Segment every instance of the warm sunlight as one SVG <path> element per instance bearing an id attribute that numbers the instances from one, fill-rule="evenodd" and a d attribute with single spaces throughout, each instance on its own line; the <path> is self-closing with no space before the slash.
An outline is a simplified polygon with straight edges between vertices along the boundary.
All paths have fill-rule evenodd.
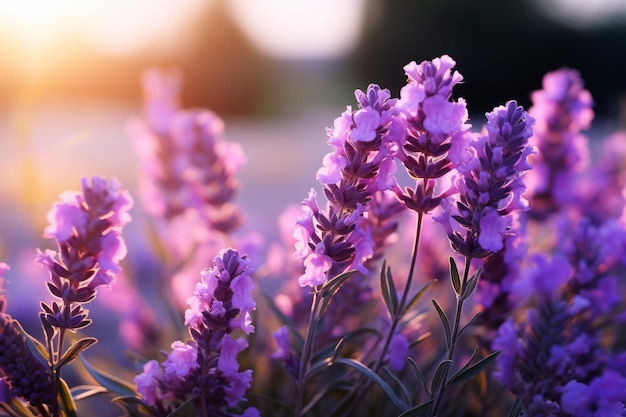
<path id="1" fill-rule="evenodd" d="M 152 0 L 91 0 L 86 2 L 77 0 L 3 0 L 0 4 L 0 26 L 3 32 L 10 34 L 13 42 L 26 44 L 30 47 L 37 47 L 44 49 L 59 38 L 77 37 L 105 52 L 120 54 L 128 54 L 157 42 L 160 47 L 172 47 L 174 39 L 181 29 L 198 10 L 206 5 L 209 0 L 194 0 L 160 1 L 157 6 Z"/>
<path id="2" fill-rule="evenodd" d="M 350 51 L 358 41 L 365 11 L 365 0 L 300 0 L 296 1 L 268 0 L 261 2 L 254 0 L 233 0 L 228 3 L 234 17 L 253 44 L 266 54 L 279 58 L 294 58 L 309 59 L 338 57 Z"/>

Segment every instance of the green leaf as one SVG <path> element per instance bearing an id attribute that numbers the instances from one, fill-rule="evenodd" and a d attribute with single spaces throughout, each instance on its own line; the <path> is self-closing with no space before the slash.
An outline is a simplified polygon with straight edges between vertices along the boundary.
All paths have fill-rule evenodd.
<path id="1" fill-rule="evenodd" d="M 65 381 L 61 377 L 59 380 L 58 392 L 59 402 L 64 410 L 67 417 L 77 417 L 77 408 L 73 398 L 72 397 L 69 387 Z"/>
<path id="2" fill-rule="evenodd" d="M 13 324 L 16 330 L 25 336 L 29 349 L 39 361 L 47 367 L 49 364 L 49 355 L 47 347 L 38 340 L 25 331 L 25 330 L 17 320 L 13 319 Z"/>
<path id="3" fill-rule="evenodd" d="M 473 325 L 481 315 L 481 312 L 477 312 L 459 331 L 457 339 L 463 334 L 465 330 Z"/>
<path id="4" fill-rule="evenodd" d="M 431 396 L 431 393 L 428 387 L 424 374 L 416 363 L 412 358 L 409 357 L 407 358 L 413 370 L 422 383 L 423 386 L 429 396 Z"/>
<path id="5" fill-rule="evenodd" d="M 318 321 L 325 312 L 330 304 L 333 297 L 347 279 L 359 271 L 353 270 L 349 270 L 333 278 L 325 283 L 322 287 L 320 291 L 320 295 L 322 296 L 322 301 L 316 315 L 316 318 Z"/>
<path id="6" fill-rule="evenodd" d="M 457 297 L 461 295 L 461 283 L 459 274 L 457 266 L 455 261 L 453 257 L 449 257 L 450 269 L 450 276 L 453 287 L 454 290 L 457 296 Z"/>
<path id="7" fill-rule="evenodd" d="M 448 350 L 450 349 L 452 341 L 451 337 L 451 330 L 448 318 L 442 308 L 436 300 L 432 298 L 432 302 L 439 316 L 441 321 L 444 328 L 446 339 L 446 345 Z"/>
<path id="8" fill-rule="evenodd" d="M 467 281 L 462 290 L 462 293 L 460 298 L 463 300 L 467 300 L 469 298 L 476 288 L 481 270 L 479 267 L 472 275 L 468 281 Z"/>
<path id="9" fill-rule="evenodd" d="M 35 417 L 33 413 L 32 414 L 20 399 L 13 397 L 8 402 L 4 402 L 13 412 L 15 416 L 24 417 Z"/>
<path id="10" fill-rule="evenodd" d="M 73 396 L 74 401 L 79 401 L 100 394 L 107 393 L 108 391 L 107 389 L 101 386 L 83 385 L 71 388 L 72 398 Z"/>
<path id="11" fill-rule="evenodd" d="M 116 397 L 110 400 L 113 403 L 124 410 L 131 417 L 144 417 L 151 414 L 147 407 L 143 404 L 139 398 L 132 396 L 126 396 L 122 397 Z"/>
<path id="12" fill-rule="evenodd" d="M 473 378 L 483 371 L 497 356 L 501 352 L 496 351 L 471 366 L 462 368 L 450 378 L 446 385 L 453 385 L 467 381 Z"/>
<path id="13" fill-rule="evenodd" d="M 398 408 L 405 409 L 409 406 L 401 400 L 394 392 L 392 388 L 381 378 L 368 367 L 362 363 L 354 359 L 348 358 L 342 358 L 335 361 L 334 364 L 343 364 L 347 366 L 351 367 L 361 373 L 368 378 L 381 387 L 386 394 L 389 398 Z"/>
<path id="14" fill-rule="evenodd" d="M 415 406 L 407 410 L 399 415 L 398 417 L 416 417 L 420 416 L 427 411 L 428 411 L 431 405 L 434 401 L 433 399 L 432 399 L 425 402 Z"/>
<path id="15" fill-rule="evenodd" d="M 101 385 L 112 392 L 122 396 L 136 396 L 137 394 L 133 385 L 116 377 L 115 377 L 97 369 L 84 358 L 82 354 L 78 354 L 79 358 L 91 376 Z"/>
<path id="16" fill-rule="evenodd" d="M 387 266 L 386 261 L 384 261 L 381 270 L 380 277 L 381 293 L 386 306 L 389 313 L 392 318 L 396 316 L 398 308 L 398 300 L 397 291 L 392 276 L 391 272 L 391 268 Z"/>
<path id="17" fill-rule="evenodd" d="M 91 337 L 86 337 L 72 343 L 72 344 L 65 352 L 62 356 L 58 363 L 54 365 L 53 369 L 58 369 L 67 364 L 73 361 L 78 355 L 80 353 L 96 343 L 97 343 L 98 339 Z"/>
<path id="18" fill-rule="evenodd" d="M 424 294 L 429 287 L 434 283 L 437 281 L 435 280 L 431 280 L 431 281 L 423 285 L 418 291 L 410 300 L 404 309 L 403 314 L 405 316 L 408 312 L 417 302 Z"/>
<path id="19" fill-rule="evenodd" d="M 431 382 L 431 392 L 436 393 L 440 390 L 445 383 L 446 378 L 450 367 L 453 361 L 447 359 L 439 363 Z"/>
<path id="20" fill-rule="evenodd" d="M 386 366 L 383 368 L 389 377 L 394 380 L 401 391 L 404 397 L 408 404 L 410 404 L 410 399 L 411 397 L 407 388 L 404 384 L 393 372 L 389 367 Z"/>
<path id="21" fill-rule="evenodd" d="M 320 293 L 322 297 L 332 297 L 339 289 L 345 282 L 345 281 L 357 272 L 357 270 L 350 270 L 344 272 L 329 280 L 325 282 L 321 289 Z"/>
<path id="22" fill-rule="evenodd" d="M 170 413 L 167 417 L 195 417 L 198 415 L 198 411 L 195 402 L 197 400 L 197 396 L 194 395 L 187 400 L 182 404 Z"/>

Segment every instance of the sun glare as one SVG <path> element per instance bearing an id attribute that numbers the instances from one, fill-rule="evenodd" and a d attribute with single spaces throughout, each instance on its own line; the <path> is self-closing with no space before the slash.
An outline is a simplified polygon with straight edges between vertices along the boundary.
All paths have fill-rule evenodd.
<path id="1" fill-rule="evenodd" d="M 308 59 L 340 57 L 356 45 L 361 31 L 365 7 L 365 0 L 266 0 L 261 2 L 257 0 L 229 0 L 228 5 L 233 16 L 252 43 L 269 56 L 280 58 Z"/>
<path id="2" fill-rule="evenodd" d="M 163 47 L 173 46 L 184 24 L 211 0 L 170 0 L 156 3 L 152 0 L 91 0 L 87 1 L 71 0 L 1 0 L 0 5 L 0 28 L 11 35 L 14 42 L 26 43 L 44 48 L 60 37 L 69 36 L 77 36 L 102 51 L 117 54 L 128 54 L 156 43 Z"/>

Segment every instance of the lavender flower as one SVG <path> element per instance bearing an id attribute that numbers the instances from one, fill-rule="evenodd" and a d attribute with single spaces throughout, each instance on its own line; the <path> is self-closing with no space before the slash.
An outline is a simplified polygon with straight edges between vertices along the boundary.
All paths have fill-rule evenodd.
<path id="1" fill-rule="evenodd" d="M 595 223 L 601 223 L 604 218 L 619 218 L 625 206 L 626 197 L 623 192 L 626 187 L 626 132 L 620 131 L 605 138 L 600 146 L 598 158 L 593 165 L 588 168 L 580 185 L 584 189 L 581 193 L 584 197 L 583 213 Z"/>
<path id="2" fill-rule="evenodd" d="M 0 377 L 8 385 L 11 396 L 23 398 L 33 406 L 41 409 L 44 405 L 48 406 L 53 403 L 51 373 L 46 365 L 34 356 L 27 344 L 26 337 L 16 327 L 16 322 L 8 314 L 0 313 Z"/>
<path id="3" fill-rule="evenodd" d="M 424 61 L 418 65 L 413 61 L 404 67 L 408 80 L 407 85 L 402 88 L 398 107 L 402 115 L 406 131 L 406 141 L 396 156 L 402 162 L 410 176 L 417 181 L 413 189 L 407 187 L 404 191 L 396 190 L 400 199 L 409 209 L 424 213 L 429 212 L 439 205 L 446 192 L 437 193 L 435 181 L 450 172 L 453 168 L 465 143 L 464 134 L 470 127 L 466 123 L 468 116 L 465 100 L 450 101 L 453 87 L 464 79 L 457 71 L 451 72 L 456 63 L 450 56 L 445 55 L 430 61 Z"/>
<path id="4" fill-rule="evenodd" d="M 323 213 L 317 204 L 315 191 L 311 190 L 308 197 L 303 203 L 303 213 L 294 232 L 296 239 L 296 256 L 304 260 L 305 272 L 299 279 L 301 287 L 319 287 L 326 279 L 349 269 L 355 269 L 363 273 L 368 272 L 362 263 L 374 254 L 365 220 L 368 204 L 375 192 L 391 188 L 395 182 L 393 175 L 393 156 L 404 137 L 394 106 L 396 100 L 390 99 L 390 93 L 376 85 L 370 85 L 365 93 L 357 90 L 355 94 L 360 108 L 354 112 L 350 107 L 335 122 L 334 128 L 329 130 L 329 143 L 335 150 L 324 158 L 324 167 L 318 171 L 318 180 L 325 185 L 324 193 L 329 203 L 327 213 Z"/>
<path id="5" fill-rule="evenodd" d="M 185 314 L 185 322 L 189 327 L 192 342 L 186 343 L 177 340 L 171 346 L 172 350 L 160 365 L 154 360 L 146 363 L 142 373 L 135 378 L 135 384 L 144 404 L 150 407 L 156 415 L 166 415 L 193 395 L 197 400 L 197 408 L 203 416 L 229 416 L 227 409 L 237 406 L 244 398 L 245 393 L 251 385 L 252 370 L 239 371 L 237 355 L 249 345 L 244 338 L 235 339 L 230 335 L 237 328 L 248 334 L 254 331 L 250 314 L 257 306 L 251 295 L 253 284 L 251 276 L 253 269 L 246 258 L 233 249 L 222 250 L 215 258 L 213 267 L 202 271 L 201 281 L 197 283 L 193 296 L 188 299 L 189 307 Z M 254 416 L 254 409 L 245 412 Z"/>
<path id="6" fill-rule="evenodd" d="M 569 260 L 573 268 L 573 273 L 565 288 L 570 297 L 574 297 L 577 302 L 585 304 L 592 316 L 597 318 L 611 316 L 622 300 L 619 294 L 618 276 L 620 267 L 626 262 L 626 258 L 623 254 L 626 246 L 626 229 L 615 220 L 606 219 L 600 224 L 594 226 L 589 218 L 581 218 L 576 226 L 572 227 L 573 219 L 564 215 L 559 222 L 557 240 L 561 242 L 556 251 Z"/>
<path id="7" fill-rule="evenodd" d="M 239 186 L 235 176 L 245 162 L 245 156 L 239 144 L 223 141 L 224 123 L 214 112 L 201 109 L 181 109 L 179 102 L 181 79 L 180 73 L 166 73 L 151 69 L 144 76 L 144 120 L 134 120 L 129 128 L 142 167 L 139 182 L 139 193 L 145 210 L 153 219 L 154 231 L 164 246 L 156 249 L 164 257 L 163 261 L 171 270 L 165 274 L 180 307 L 184 310 L 186 298 L 193 288 L 197 271 L 203 267 L 207 258 L 212 259 L 222 247 L 232 246 L 241 248 L 245 239 L 237 239 L 232 235 L 240 226 L 243 218 L 240 209 L 232 203 Z"/>
<path id="8" fill-rule="evenodd" d="M 522 230 L 518 221 L 513 221 L 512 234 L 505 236 L 502 249 L 488 257 L 477 260 L 476 267 L 481 269 L 481 275 L 477 287 L 474 300 L 481 312 L 477 324 L 484 326 L 479 337 L 480 341 L 489 348 L 497 330 L 517 307 L 514 293 L 516 284 L 522 271 L 522 265 L 528 250 L 528 241 Z"/>
<path id="9" fill-rule="evenodd" d="M 623 411 L 626 392 L 623 388 L 626 379 L 611 370 L 615 361 L 606 340 L 602 335 L 603 328 L 611 325 L 610 316 L 619 311 L 615 290 L 614 268 L 618 265 L 624 241 L 624 230 L 614 222 L 608 221 L 602 227 L 593 227 L 587 219 L 582 219 L 573 233 L 563 231 L 558 238 L 563 244 L 551 260 L 542 254 L 533 255 L 537 268 L 528 270 L 523 278 L 514 284 L 513 293 L 519 296 L 534 294 L 537 307 L 527 311 L 528 321 L 515 325 L 511 319 L 502 324 L 492 346 L 504 353 L 498 358 L 499 370 L 495 377 L 520 398 L 525 413 L 538 416 L 565 415 L 588 416 L 619 415 Z M 613 384 L 617 390 L 600 392 L 607 383 Z M 568 218 L 568 230 L 572 219 Z"/>
<path id="10" fill-rule="evenodd" d="M 3 275 L 11 269 L 8 264 L 0 262 L 0 403 L 7 402 L 14 397 L 22 397 L 34 407 L 42 409 L 52 403 L 53 399 L 52 392 L 51 375 L 46 365 L 34 356 L 27 344 L 26 336 L 18 330 L 16 321 L 9 315 L 5 313 L 6 307 L 6 300 L 4 295 L 3 280 Z"/>
<path id="11" fill-rule="evenodd" d="M 572 380 L 565 385 L 562 395 L 562 410 L 569 415 L 576 417 L 611 417 L 624 415 L 626 409 L 624 406 L 624 401 L 626 397 L 626 378 L 615 371 L 607 370 L 598 377 L 593 379 L 589 384 L 586 384 Z"/>
<path id="12" fill-rule="evenodd" d="M 48 215 L 49 224 L 45 229 L 43 236 L 56 239 L 60 254 L 52 250 L 38 251 L 37 262 L 49 270 L 50 280 L 47 284 L 50 293 L 60 301 L 53 301 L 51 305 L 42 303 L 43 312 L 41 316 L 44 327 L 75 330 L 86 326 L 91 322 L 87 318 L 88 313 L 81 305 L 95 299 L 97 287 L 110 284 L 120 269 L 119 263 L 126 254 L 126 247 L 121 232 L 123 225 L 131 221 L 128 211 L 132 206 L 133 202 L 130 196 L 115 179 L 109 183 L 102 177 L 94 177 L 90 180 L 82 179 L 82 192 L 67 192 L 62 194 L 59 202 L 55 203 Z"/>
<path id="13" fill-rule="evenodd" d="M 241 216 L 238 210 L 230 203 L 238 186 L 234 176 L 246 160 L 238 144 L 229 143 L 222 140 L 224 123 L 216 114 L 207 110 L 183 110 L 179 108 L 178 97 L 181 81 L 180 73 L 164 74 L 152 69 L 144 75 L 145 121 L 134 121 L 130 126 L 130 131 L 143 167 L 140 183 L 140 193 L 146 210 L 156 218 L 172 219 L 190 210 L 197 212 L 201 220 L 212 229 L 229 233 L 240 224 Z"/>
<path id="14" fill-rule="evenodd" d="M 512 210 L 526 208 L 526 203 L 522 196 L 525 186 L 521 179 L 523 171 L 530 169 L 526 157 L 534 151 L 528 143 L 528 139 L 532 134 L 531 126 L 534 120 L 514 101 L 508 101 L 506 105 L 495 108 L 493 112 L 487 114 L 488 122 L 486 127 L 487 135 L 475 139 L 472 144 L 472 157 L 457 167 L 461 175 L 456 182 L 456 186 L 459 191 L 458 202 L 445 201 L 441 215 L 436 218 L 444 227 L 454 250 L 464 256 L 472 258 L 481 258 L 502 249 L 504 237 L 510 232 Z"/>
<path id="15" fill-rule="evenodd" d="M 564 68 L 544 75 L 543 90 L 535 91 L 531 97 L 534 105 L 528 111 L 537 120 L 532 141 L 537 149 L 537 154 L 530 160 L 534 168 L 528 177 L 530 207 L 532 216 L 544 216 L 559 209 L 562 205 L 571 203 L 580 198 L 577 192 L 576 174 L 588 164 L 587 140 L 579 131 L 588 128 L 593 118 L 593 101 L 589 92 L 585 90 L 579 72 Z"/>

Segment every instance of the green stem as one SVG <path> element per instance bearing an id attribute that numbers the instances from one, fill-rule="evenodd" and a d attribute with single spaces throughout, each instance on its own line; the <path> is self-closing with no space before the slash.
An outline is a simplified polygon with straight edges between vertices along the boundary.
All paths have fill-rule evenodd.
<path id="1" fill-rule="evenodd" d="M 396 310 L 393 315 L 390 327 L 380 354 L 372 370 L 374 373 L 378 373 L 382 367 L 387 352 L 398 325 L 403 316 L 403 310 L 405 309 L 414 276 L 420 239 L 422 230 L 423 219 L 424 213 L 418 212 L 416 224 L 416 230 L 414 238 L 410 265 L 406 283 L 403 292 L 401 299 Z M 355 405 L 359 403 L 369 388 L 371 380 L 368 380 L 362 384 L 358 384 L 356 389 L 360 391 L 356 400 L 352 402 L 345 415 L 349 414 Z M 340 406 L 343 406 L 344 399 L 333 409 L 332 415 L 339 410 Z M 352 391 L 343 398 L 348 399 L 356 395 L 356 391 Z"/>
<path id="2" fill-rule="evenodd" d="M 304 341 L 303 349 L 301 354 L 297 385 L 297 389 L 295 411 L 295 417 L 300 417 L 302 412 L 304 392 L 304 390 L 306 383 L 306 377 L 305 377 L 311 357 L 311 353 L 314 345 L 314 341 L 316 334 L 318 309 L 322 298 L 319 295 L 319 288 L 316 288 L 314 292 L 308 324 L 308 329 L 306 337 Z"/>
<path id="3" fill-rule="evenodd" d="M 398 325 L 403 316 L 403 312 L 406 306 L 414 275 L 422 228 L 423 218 L 423 213 L 418 211 L 418 216 L 416 224 L 416 231 L 413 244 L 410 266 L 406 282 L 401 299 L 398 305 L 397 310 L 392 318 L 392 322 L 380 355 L 373 370 L 376 374 L 380 369 L 384 362 L 384 358 L 387 352 Z"/>
<path id="4" fill-rule="evenodd" d="M 465 299 L 460 296 L 462 295 L 456 295 L 456 309 L 451 338 L 450 345 L 446 359 L 452 361 L 459 336 L 459 330 L 463 307 Z M 436 416 L 439 407 L 441 403 L 446 386 L 448 371 L 446 371 L 443 378 L 443 382 L 436 395 L 435 401 L 434 401 L 431 415 Z M 467 283 L 471 261 L 472 257 L 466 257 L 464 270 L 460 293 L 463 294 Z"/>

